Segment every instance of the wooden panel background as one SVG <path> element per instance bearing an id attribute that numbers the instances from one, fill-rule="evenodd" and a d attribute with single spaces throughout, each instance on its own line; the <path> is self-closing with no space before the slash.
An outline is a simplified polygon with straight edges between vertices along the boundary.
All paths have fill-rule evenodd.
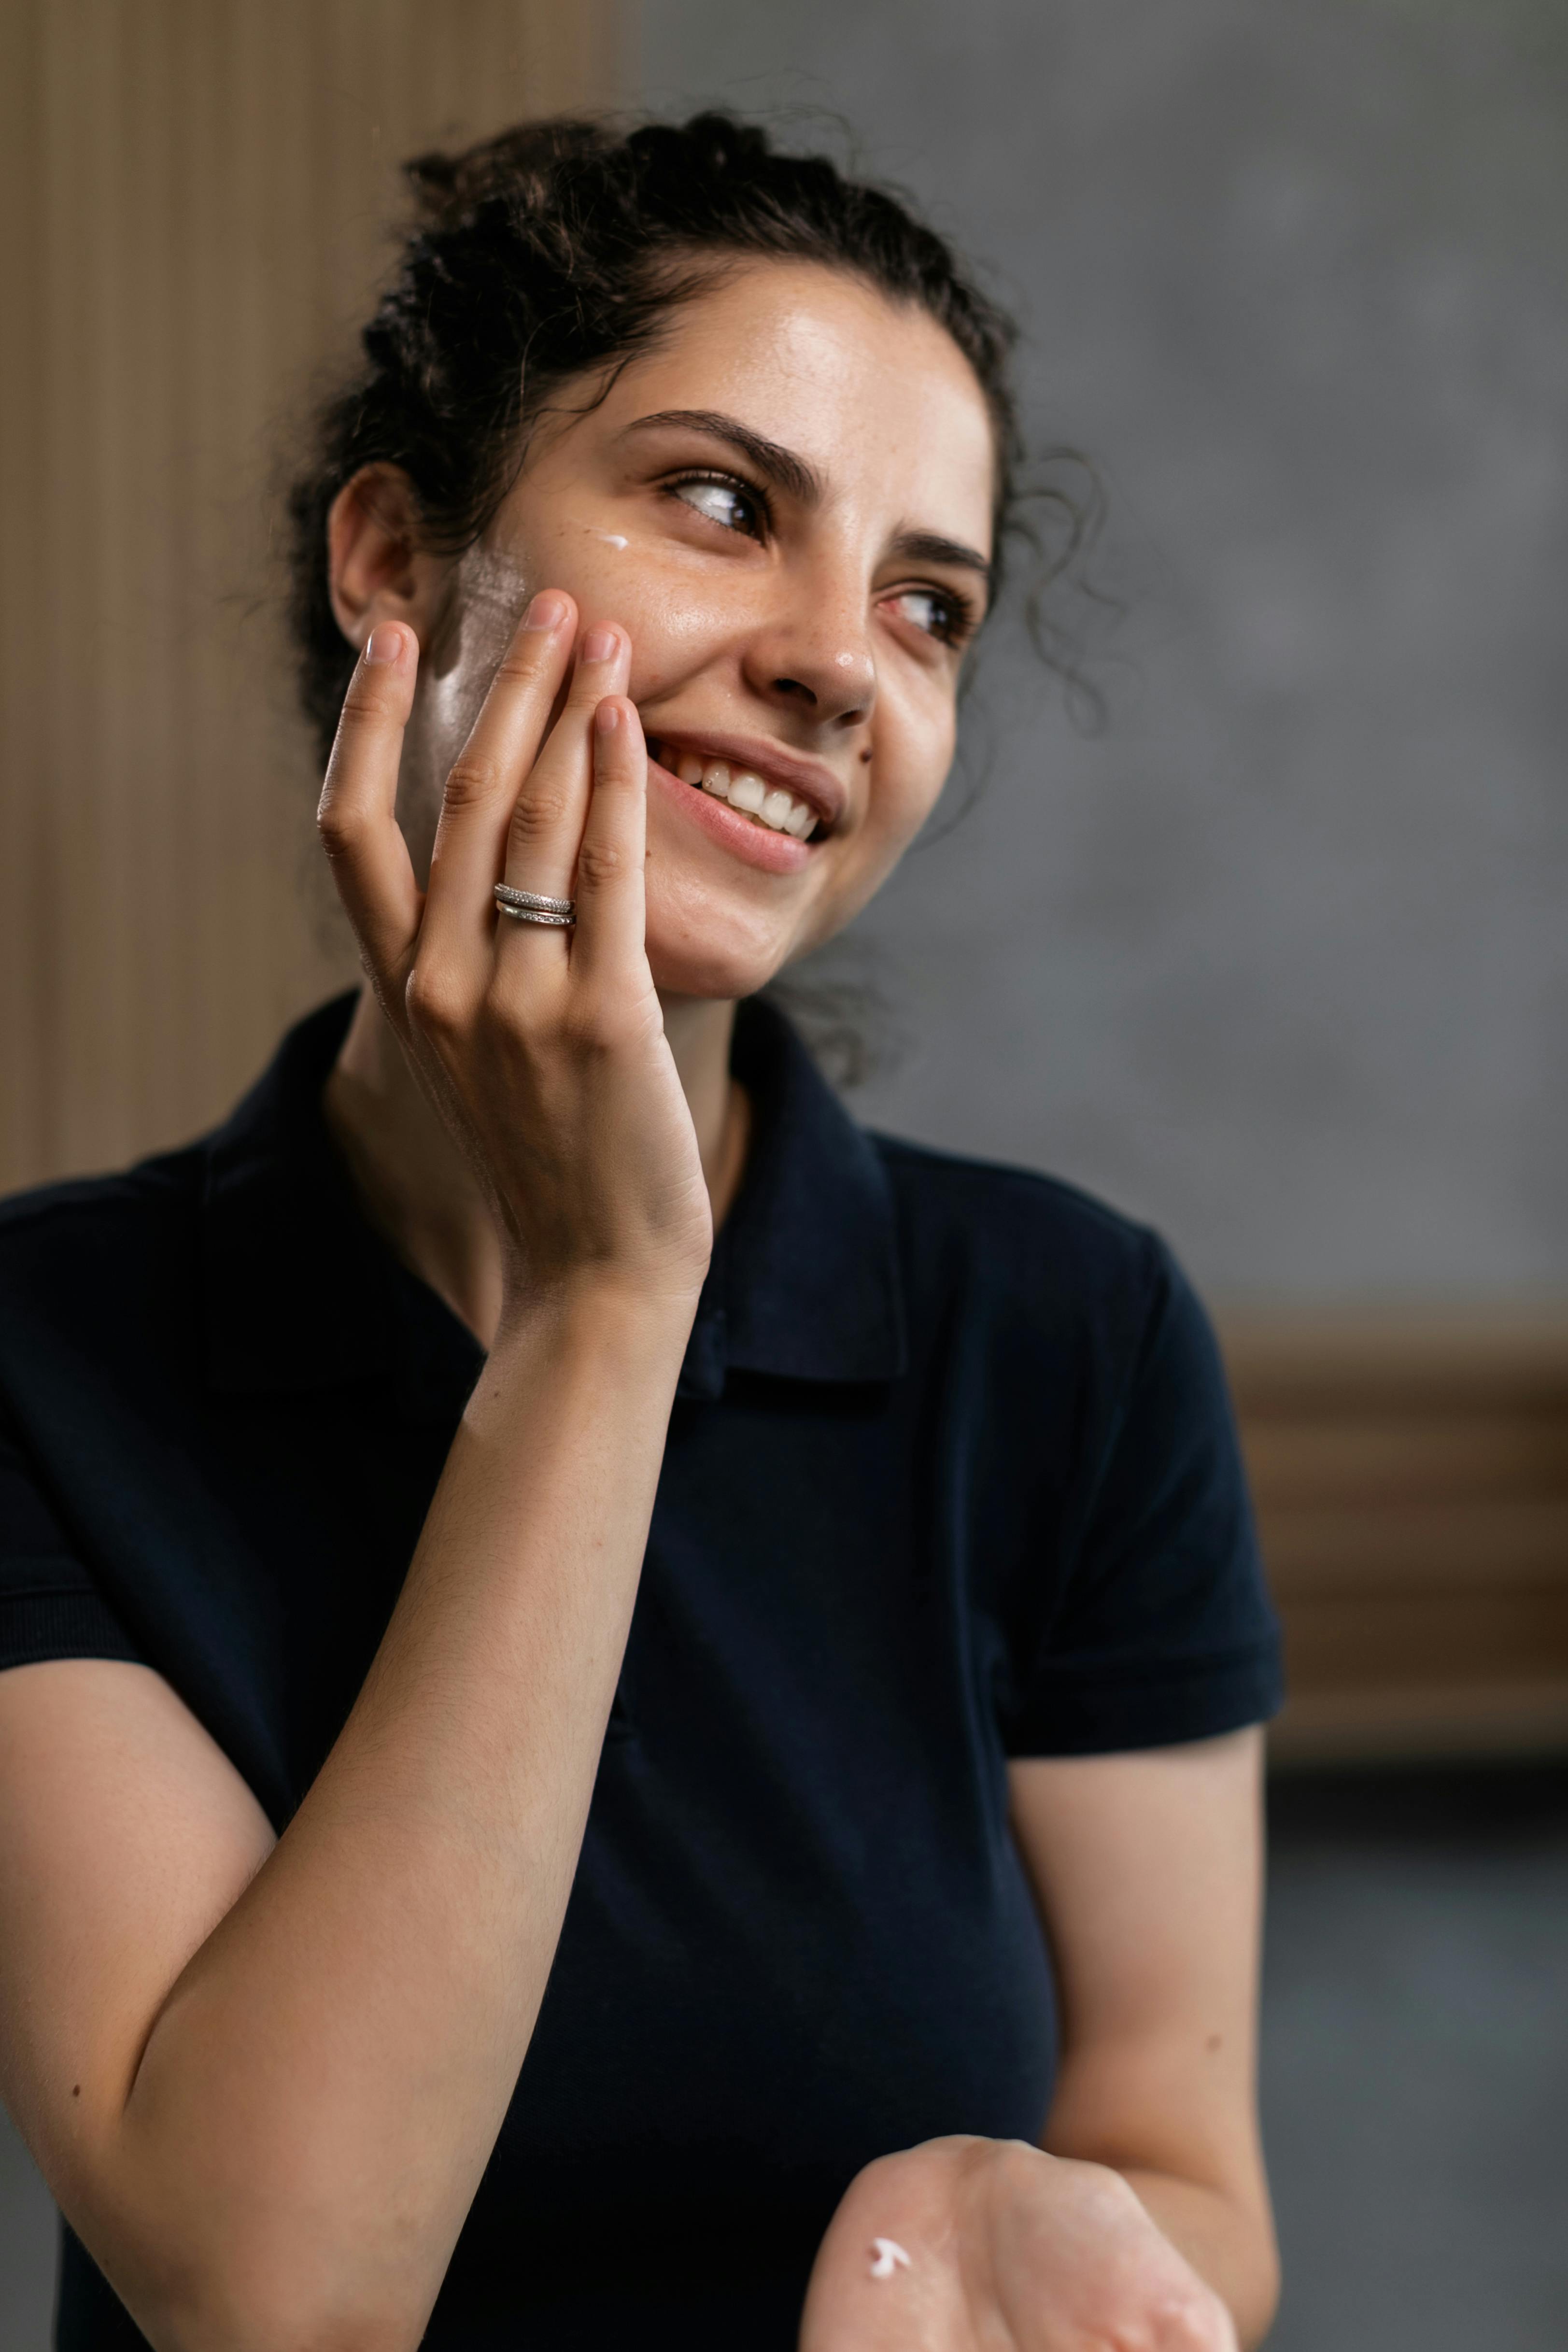
<path id="1" fill-rule="evenodd" d="M 1271 1741 L 1279 1760 L 1568 1750 L 1568 1316 L 1542 1314 L 1303 1318 L 1230 1325 L 1226 1349 L 1270 1576 L 1284 1622 L 1291 1698 Z"/>
<path id="2" fill-rule="evenodd" d="M 308 876 L 314 778 L 278 645 L 268 490 L 311 383 L 349 342 L 389 250 L 382 233 L 400 201 L 392 166 L 419 148 L 567 106 L 612 104 L 629 85 L 622 0 L 7 0 L 0 15 L 0 1189 L 121 1160 L 187 1135 L 219 1113 L 261 1062 L 284 1022 L 351 968 Z"/>

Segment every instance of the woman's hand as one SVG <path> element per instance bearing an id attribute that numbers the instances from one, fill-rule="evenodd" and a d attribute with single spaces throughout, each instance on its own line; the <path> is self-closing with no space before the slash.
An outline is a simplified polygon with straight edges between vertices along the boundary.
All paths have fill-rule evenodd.
<path id="1" fill-rule="evenodd" d="M 322 795 L 319 822 L 338 886 L 382 1008 L 494 1205 L 505 1259 L 503 1319 L 525 1300 L 588 1283 L 691 1307 L 711 1253 L 712 1217 L 693 1124 L 664 1031 L 644 945 L 645 749 L 636 709 L 625 695 L 631 649 L 623 630 L 596 625 L 571 652 L 578 620 L 570 598 L 553 590 L 538 594 L 516 631 L 468 740 L 447 778 L 426 891 L 421 893 L 394 811 L 400 755 L 413 701 L 419 649 L 412 629 L 392 622 L 377 625 L 350 683 Z M 576 899 L 576 929 L 542 928 L 499 915 L 492 893 L 498 880 L 532 893 Z"/>
<path id="2" fill-rule="evenodd" d="M 1052 2158 L 1024 2144 L 956 2136 L 881 2158 L 858 2174 L 841 2201 L 816 2260 L 800 2336 L 800 2352 L 1236 2352 L 1237 2337 L 1226 2308 L 1157 2228 L 1122 2176 L 1102 2166 Z"/>

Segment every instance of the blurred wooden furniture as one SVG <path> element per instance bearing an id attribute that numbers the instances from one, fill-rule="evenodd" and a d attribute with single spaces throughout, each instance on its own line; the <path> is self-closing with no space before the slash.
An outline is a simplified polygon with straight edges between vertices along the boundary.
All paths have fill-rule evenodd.
<path id="1" fill-rule="evenodd" d="M 476 137 L 528 114 L 612 103 L 630 87 L 624 0 L 5 0 L 0 26 L 0 1190 L 178 1141 L 223 1111 L 267 1055 L 283 1023 L 354 971 L 346 942 L 311 904 L 316 757 L 291 717 L 287 668 L 276 629 L 277 509 L 271 496 L 320 373 L 344 359 L 390 255 L 384 228 L 402 207 L 395 163 L 437 142 Z"/>
<path id="2" fill-rule="evenodd" d="M 1223 1334 L 1270 1578 L 1285 1624 L 1291 1698 L 1272 1738 L 1279 1760 L 1568 1750 L 1568 1311 L 1553 1316 L 1230 1321 Z"/>

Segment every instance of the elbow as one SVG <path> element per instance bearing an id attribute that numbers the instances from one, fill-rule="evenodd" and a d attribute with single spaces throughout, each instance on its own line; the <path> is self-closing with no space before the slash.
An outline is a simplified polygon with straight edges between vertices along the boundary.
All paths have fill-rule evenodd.
<path id="1" fill-rule="evenodd" d="M 385 2315 L 339 2309 L 329 2312 L 304 2308 L 297 2298 L 273 2298 L 269 2305 L 248 2305 L 238 2310 L 227 2295 L 213 2295 L 148 2323 L 141 2321 L 154 2352 L 417 2352 L 423 2329 L 387 2320 Z"/>
<path id="2" fill-rule="evenodd" d="M 125 2132 L 97 2161 L 59 2184 L 61 2209 L 153 2352 L 418 2352 L 451 2251 L 401 2213 L 388 2214 L 357 2179 L 352 2162 L 319 2160 L 295 2145 L 271 2164 L 261 2160 L 256 2132 L 235 2134 L 227 2147 L 212 2137 L 171 2154 L 171 2133 Z"/>
<path id="3" fill-rule="evenodd" d="M 157 2281 L 114 2282 L 154 2352 L 418 2352 L 429 2313 L 392 2309 L 385 2295 L 356 2295 L 341 2282 L 325 2284 L 294 2249 L 231 2248 L 221 2260 L 187 2259 L 165 2267 Z"/>

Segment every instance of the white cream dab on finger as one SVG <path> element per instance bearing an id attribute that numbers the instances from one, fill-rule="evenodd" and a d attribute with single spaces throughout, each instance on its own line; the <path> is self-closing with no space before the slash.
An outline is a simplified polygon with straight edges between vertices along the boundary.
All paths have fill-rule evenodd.
<path id="1" fill-rule="evenodd" d="M 880 2279 L 892 2277 L 897 2269 L 912 2267 L 911 2257 L 904 2247 L 889 2238 L 879 2237 L 873 2240 L 870 2276 Z"/>

